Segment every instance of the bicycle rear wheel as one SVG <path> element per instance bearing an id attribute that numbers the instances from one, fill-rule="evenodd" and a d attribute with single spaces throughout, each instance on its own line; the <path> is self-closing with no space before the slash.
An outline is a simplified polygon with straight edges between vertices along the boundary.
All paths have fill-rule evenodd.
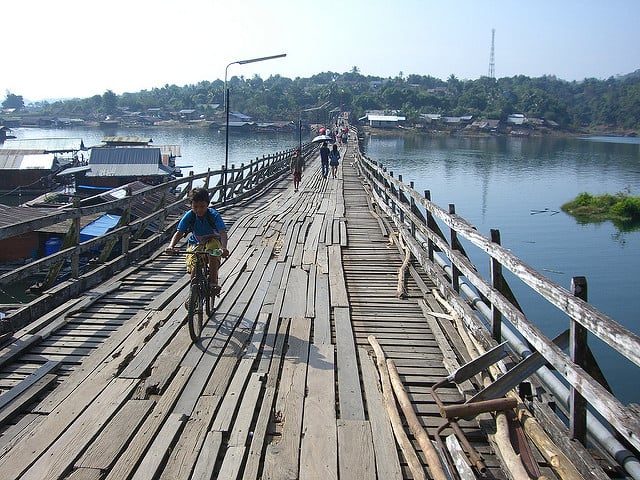
<path id="1" fill-rule="evenodd" d="M 199 341 L 203 325 L 203 292 L 198 282 L 194 281 L 191 286 L 188 313 L 188 324 L 190 336 L 193 342 L 195 343 Z"/>

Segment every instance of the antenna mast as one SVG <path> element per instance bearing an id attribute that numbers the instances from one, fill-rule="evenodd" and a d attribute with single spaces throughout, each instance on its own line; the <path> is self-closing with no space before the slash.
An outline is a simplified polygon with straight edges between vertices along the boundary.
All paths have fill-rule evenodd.
<path id="1" fill-rule="evenodd" d="M 495 77 L 495 66 L 494 47 L 495 33 L 495 29 L 492 29 L 491 51 L 490 52 L 489 70 L 488 77 L 494 79 Z"/>

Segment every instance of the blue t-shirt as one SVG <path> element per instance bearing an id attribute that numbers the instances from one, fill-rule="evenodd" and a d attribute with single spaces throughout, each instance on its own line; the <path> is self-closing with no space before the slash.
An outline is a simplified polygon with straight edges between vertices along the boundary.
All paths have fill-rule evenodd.
<path id="1" fill-rule="evenodd" d="M 193 210 L 186 212 L 178 223 L 177 230 L 185 233 L 192 232 L 187 241 L 189 244 L 206 244 L 212 238 L 220 239 L 220 231 L 227 229 L 220 214 L 215 209 L 210 207 L 203 217 L 198 217 Z"/>

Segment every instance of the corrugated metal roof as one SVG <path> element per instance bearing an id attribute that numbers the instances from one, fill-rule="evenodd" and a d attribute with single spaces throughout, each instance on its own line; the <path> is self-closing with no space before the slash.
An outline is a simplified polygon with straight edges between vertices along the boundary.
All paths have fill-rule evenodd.
<path id="1" fill-rule="evenodd" d="M 18 206 L 7 206 L 0 203 L 0 227 L 4 227 L 36 219 L 50 216 L 52 210 L 49 208 L 38 208 Z"/>
<path id="2" fill-rule="evenodd" d="M 368 120 L 371 121 L 387 121 L 392 122 L 403 121 L 407 118 L 403 116 L 398 116 L 376 115 L 368 115 Z"/>
<path id="3" fill-rule="evenodd" d="M 55 154 L 51 153 L 26 153 L 18 151 L 9 151 L 6 153 L 0 150 L 0 170 L 13 170 L 36 169 L 46 169 L 51 170 L 54 166 Z"/>
<path id="4" fill-rule="evenodd" d="M 41 150 L 47 152 L 54 152 L 58 153 L 69 152 L 74 152 L 86 149 L 81 138 L 37 138 L 33 139 L 7 139 L 0 150 L 4 150 L 9 149 L 16 150 L 20 149 L 25 150 Z"/>
<path id="5" fill-rule="evenodd" d="M 128 148 L 124 147 L 116 148 L 106 148 L 102 147 L 92 149 L 89 160 L 89 165 L 92 170 L 86 174 L 90 177 L 103 176 L 144 176 L 169 175 L 173 173 L 174 169 L 162 165 L 161 160 L 161 148 Z"/>
<path id="6" fill-rule="evenodd" d="M 90 166 L 86 165 L 83 166 L 73 167 L 65 169 L 57 173 L 56 176 L 61 176 L 73 174 L 81 172 L 85 172 L 90 170 L 91 168 Z"/>
<path id="7" fill-rule="evenodd" d="M 110 145 L 113 144 L 118 144 L 133 145 L 135 144 L 146 145 L 153 142 L 152 138 L 143 137 L 127 136 L 107 136 L 102 138 L 102 142 Z"/>

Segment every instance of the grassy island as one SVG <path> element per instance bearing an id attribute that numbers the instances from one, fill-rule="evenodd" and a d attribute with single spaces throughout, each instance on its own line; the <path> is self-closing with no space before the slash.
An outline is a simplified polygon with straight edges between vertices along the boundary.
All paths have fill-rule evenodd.
<path id="1" fill-rule="evenodd" d="M 623 230 L 634 230 L 640 227 L 640 197 L 632 196 L 622 192 L 615 194 L 594 195 L 584 192 L 578 195 L 574 200 L 566 203 L 561 207 L 563 211 L 575 217 L 578 222 L 583 223 L 597 223 L 609 220 L 613 222 L 617 227 Z"/>

